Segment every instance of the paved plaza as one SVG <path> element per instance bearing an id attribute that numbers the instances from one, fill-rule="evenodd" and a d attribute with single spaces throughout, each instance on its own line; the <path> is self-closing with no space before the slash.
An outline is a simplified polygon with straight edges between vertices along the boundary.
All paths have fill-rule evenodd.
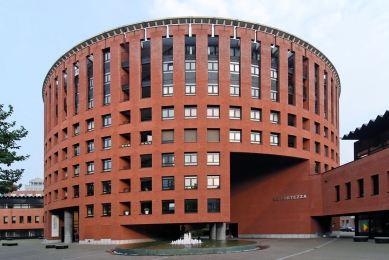
<path id="1" fill-rule="evenodd" d="M 268 246 L 268 249 L 247 252 L 223 254 L 207 255 L 175 256 L 132 256 L 112 255 L 106 251 L 114 248 L 114 245 L 82 245 L 74 243 L 69 244 L 69 249 L 46 249 L 42 241 L 37 239 L 29 240 L 12 240 L 19 245 L 10 247 L 6 246 L 0 246 L 0 259 L 35 260 L 60 260 L 80 259 L 84 260 L 113 259 L 117 260 L 128 259 L 134 260 L 185 259 L 268 259 L 276 259 L 280 260 L 287 259 L 301 260 L 332 259 L 337 260 L 342 259 L 359 259 L 380 260 L 389 258 L 389 244 L 376 244 L 373 239 L 368 242 L 353 242 L 351 235 L 345 235 L 339 238 L 334 237 L 330 238 L 302 239 L 253 239 L 261 246 Z M 1 243 L 8 242 L 12 242 L 2 240 Z"/>

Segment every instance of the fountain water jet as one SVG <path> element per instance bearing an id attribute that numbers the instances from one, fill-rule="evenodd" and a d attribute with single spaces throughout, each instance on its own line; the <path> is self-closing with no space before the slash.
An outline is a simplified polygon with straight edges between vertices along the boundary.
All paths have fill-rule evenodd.
<path id="1" fill-rule="evenodd" d="M 192 239 L 191 237 L 191 233 L 189 232 L 184 234 L 184 238 L 182 239 L 178 239 L 174 241 L 171 242 L 172 245 L 185 245 L 200 244 L 203 242 L 199 239 Z"/>

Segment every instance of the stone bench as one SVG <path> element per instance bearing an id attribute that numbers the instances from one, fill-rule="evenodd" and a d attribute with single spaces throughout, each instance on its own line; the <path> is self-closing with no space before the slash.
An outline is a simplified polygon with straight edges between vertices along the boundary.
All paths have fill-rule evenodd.
<path id="1" fill-rule="evenodd" d="M 8 242 L 10 243 L 2 243 L 2 246 L 16 246 L 19 244 L 17 243 L 12 243 Z"/>
<path id="2" fill-rule="evenodd" d="M 354 241 L 355 242 L 368 242 L 368 236 L 355 236 L 353 237 Z"/>
<path id="3" fill-rule="evenodd" d="M 46 248 L 56 248 L 56 245 L 52 244 L 48 244 L 47 246 L 46 244 Z"/>
<path id="4" fill-rule="evenodd" d="M 58 249 L 68 249 L 68 245 L 56 245 L 55 248 Z"/>
<path id="5" fill-rule="evenodd" d="M 389 237 L 374 237 L 375 241 L 375 243 L 389 243 Z"/>

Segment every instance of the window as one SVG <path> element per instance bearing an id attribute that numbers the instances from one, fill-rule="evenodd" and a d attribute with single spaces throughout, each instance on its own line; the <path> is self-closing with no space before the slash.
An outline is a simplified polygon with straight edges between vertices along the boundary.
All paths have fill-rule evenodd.
<path id="1" fill-rule="evenodd" d="M 315 162 L 315 166 L 314 164 L 315 169 L 314 167 L 315 173 L 320 173 L 321 169 L 320 170 L 321 167 L 320 162 Z"/>
<path id="2" fill-rule="evenodd" d="M 103 171 L 111 171 L 111 159 L 104 159 L 102 160 L 103 162 Z"/>
<path id="3" fill-rule="evenodd" d="M 20 224 L 24 223 L 24 216 L 19 216 L 19 222 Z"/>
<path id="4" fill-rule="evenodd" d="M 220 212 L 220 199 L 213 198 L 209 198 L 211 199 L 208 199 L 208 212 Z"/>
<path id="5" fill-rule="evenodd" d="M 167 120 L 174 119 L 174 107 L 164 107 L 166 108 L 162 108 L 162 120 Z"/>
<path id="6" fill-rule="evenodd" d="M 103 214 L 103 216 L 111 216 L 111 204 L 109 203 L 104 203 L 106 204 L 102 204 Z"/>
<path id="7" fill-rule="evenodd" d="M 15 224 L 16 222 L 16 216 L 12 216 L 12 224 Z"/>
<path id="8" fill-rule="evenodd" d="M 111 149 L 111 136 L 106 136 L 108 137 L 103 137 L 102 139 L 103 147 L 104 151 L 106 149 Z"/>
<path id="9" fill-rule="evenodd" d="M 173 70 L 173 63 L 171 62 L 167 62 L 169 63 L 163 63 L 163 72 L 172 72 Z"/>
<path id="10" fill-rule="evenodd" d="M 208 152 L 207 155 L 207 165 L 220 165 L 220 153 L 218 152 Z"/>
<path id="11" fill-rule="evenodd" d="M 184 142 L 197 142 L 197 129 L 184 129 Z"/>
<path id="12" fill-rule="evenodd" d="M 196 62 L 194 61 L 186 61 L 185 64 L 185 95 L 195 95 L 196 93 Z"/>
<path id="13" fill-rule="evenodd" d="M 139 179 L 141 180 L 141 191 L 151 191 L 152 189 L 152 178 L 143 178 Z"/>
<path id="14" fill-rule="evenodd" d="M 87 211 L 87 217 L 93 217 L 94 215 L 94 205 L 86 205 Z"/>
<path id="15" fill-rule="evenodd" d="M 88 141 L 87 142 L 87 152 L 89 153 L 94 152 L 94 141 L 92 140 Z"/>
<path id="16" fill-rule="evenodd" d="M 216 61 L 209 61 L 208 64 L 208 95 L 218 95 L 218 62 Z"/>
<path id="17" fill-rule="evenodd" d="M 251 111 L 251 120 L 254 121 L 260 121 L 261 119 L 261 110 L 259 109 L 252 108 Z"/>
<path id="18" fill-rule="evenodd" d="M 94 129 L 94 119 L 91 119 L 87 120 L 87 131 L 93 131 Z"/>
<path id="19" fill-rule="evenodd" d="M 207 188 L 210 189 L 219 189 L 220 187 L 220 176 L 216 175 L 211 175 L 207 176 Z"/>
<path id="20" fill-rule="evenodd" d="M 270 136 L 270 144 L 274 146 L 278 146 L 280 145 L 279 140 L 280 134 L 276 133 L 271 133 Z"/>
<path id="21" fill-rule="evenodd" d="M 197 106 L 186 106 L 184 109 L 184 117 L 185 119 L 192 118 L 197 118 Z"/>
<path id="22" fill-rule="evenodd" d="M 359 179 L 357 180 L 358 184 L 358 190 L 359 196 L 357 197 L 364 197 L 364 179 Z"/>
<path id="23" fill-rule="evenodd" d="M 378 195 L 379 193 L 379 178 L 378 174 L 376 175 L 371 176 L 372 184 L 372 191 L 373 191 L 372 195 Z"/>
<path id="24" fill-rule="evenodd" d="M 207 129 L 207 142 L 220 142 L 220 129 Z"/>
<path id="25" fill-rule="evenodd" d="M 197 153 L 184 153 L 184 165 L 197 165 Z"/>
<path id="26" fill-rule="evenodd" d="M 218 106 L 208 106 L 207 109 L 207 118 L 220 118 L 220 107 Z"/>
<path id="27" fill-rule="evenodd" d="M 261 142 L 261 132 L 257 131 L 251 131 L 251 143 L 256 144 L 260 144 Z"/>
<path id="28" fill-rule="evenodd" d="M 74 177 L 78 177 L 80 172 L 80 168 L 78 164 L 73 166 L 74 172 Z"/>
<path id="29" fill-rule="evenodd" d="M 74 131 L 74 135 L 76 136 L 80 134 L 80 130 L 79 123 L 75 124 L 73 126 Z"/>
<path id="30" fill-rule="evenodd" d="M 288 147 L 292 148 L 296 148 L 296 136 L 290 135 L 288 135 Z"/>
<path id="31" fill-rule="evenodd" d="M 241 142 L 241 130 L 230 130 L 230 135 L 229 133 L 230 138 L 230 142 Z"/>
<path id="32" fill-rule="evenodd" d="M 87 174 L 93 174 L 94 172 L 94 162 L 87 162 Z"/>
<path id="33" fill-rule="evenodd" d="M 218 89 L 219 91 L 218 85 L 210 84 L 208 86 L 208 95 L 218 95 L 219 93 L 219 92 Z"/>
<path id="34" fill-rule="evenodd" d="M 198 204 L 197 199 L 186 199 L 184 200 L 185 208 L 185 213 L 197 213 Z"/>
<path id="35" fill-rule="evenodd" d="M 174 143 L 174 130 L 162 130 L 162 142 L 163 144 L 168 143 Z"/>
<path id="36" fill-rule="evenodd" d="M 290 114 L 288 114 L 288 126 L 296 126 L 296 115 Z"/>
<path id="37" fill-rule="evenodd" d="M 260 83 L 259 70 L 260 70 L 258 65 L 251 65 L 251 77 L 252 81 L 251 94 L 252 98 L 259 99 L 260 97 Z"/>
<path id="38" fill-rule="evenodd" d="M 77 186 L 73 186 L 73 192 L 74 198 L 78 198 L 79 196 L 79 185 L 75 185 Z"/>
<path id="39" fill-rule="evenodd" d="M 162 200 L 162 214 L 173 214 L 175 209 L 175 205 L 174 200 Z"/>
<path id="40" fill-rule="evenodd" d="M 174 177 L 162 177 L 162 190 L 174 190 Z"/>
<path id="41" fill-rule="evenodd" d="M 325 138 L 328 138 L 328 128 L 326 127 L 324 127 L 324 133 L 323 133 Z"/>
<path id="42" fill-rule="evenodd" d="M 162 154 L 162 166 L 165 167 L 170 166 L 174 166 L 174 153 L 168 153 L 166 154 Z"/>
<path id="43" fill-rule="evenodd" d="M 4 224 L 8 224 L 8 216 L 4 216 L 3 221 Z"/>
<path id="44" fill-rule="evenodd" d="M 197 176 L 185 176 L 184 179 L 184 189 L 197 189 L 198 186 L 197 181 Z"/>
<path id="45" fill-rule="evenodd" d="M 141 168 L 151 168 L 152 166 L 152 155 L 150 154 L 143 154 L 145 155 L 140 155 L 141 159 Z"/>
<path id="46" fill-rule="evenodd" d="M 352 183 L 349 182 L 345 183 L 346 191 L 346 199 L 349 200 L 351 199 L 351 184 Z"/>
<path id="47" fill-rule="evenodd" d="M 163 90 L 162 92 L 163 96 L 172 96 L 173 94 L 173 85 L 163 85 Z"/>
<path id="48" fill-rule="evenodd" d="M 145 109 L 140 109 L 141 115 L 141 122 L 150 121 L 152 121 L 152 109 L 150 108 L 143 108 Z"/>
<path id="49" fill-rule="evenodd" d="M 80 152 L 80 148 L 79 144 L 75 144 L 74 146 L 73 144 L 74 152 L 74 156 L 79 156 Z"/>
<path id="50" fill-rule="evenodd" d="M 336 185 L 335 188 L 335 200 L 336 202 L 340 201 L 340 189 L 339 185 Z"/>
<path id="51" fill-rule="evenodd" d="M 111 181 L 104 181 L 103 180 L 102 185 L 103 194 L 111 194 Z"/>
<path id="52" fill-rule="evenodd" d="M 110 127 L 111 125 L 111 115 L 109 114 L 107 115 L 102 116 L 103 122 L 103 127 Z"/>
<path id="53" fill-rule="evenodd" d="M 87 196 L 93 196 L 94 194 L 94 183 L 88 183 L 86 184 L 87 192 Z"/>
<path id="54" fill-rule="evenodd" d="M 229 113 L 230 119 L 236 119 L 240 120 L 241 118 L 241 108 L 239 107 L 230 107 Z"/>
<path id="55" fill-rule="evenodd" d="M 185 95 L 195 95 L 196 93 L 196 85 L 190 84 L 186 84 L 185 87 Z"/>
<path id="56" fill-rule="evenodd" d="M 39 221 L 39 216 L 35 216 L 35 223 L 39 223 L 40 219 Z"/>
<path id="57" fill-rule="evenodd" d="M 230 63 L 230 95 L 233 96 L 240 96 L 240 77 L 239 73 L 240 67 L 239 63 Z"/>
<path id="58" fill-rule="evenodd" d="M 320 124 L 316 122 L 314 122 L 314 132 L 317 134 L 321 133 L 320 132 Z"/>
<path id="59" fill-rule="evenodd" d="M 279 112 L 273 111 L 271 111 L 270 114 L 270 122 L 276 124 L 280 123 L 279 122 Z"/>
<path id="60" fill-rule="evenodd" d="M 315 142 L 315 153 L 320 154 L 320 143 L 319 142 Z"/>

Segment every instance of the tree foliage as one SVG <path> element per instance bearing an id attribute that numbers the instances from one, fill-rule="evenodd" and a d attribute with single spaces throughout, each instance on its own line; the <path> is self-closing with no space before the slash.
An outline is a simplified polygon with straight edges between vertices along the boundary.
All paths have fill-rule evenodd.
<path id="1" fill-rule="evenodd" d="M 13 107 L 9 104 L 9 111 L 3 111 L 4 104 L 0 104 L 0 194 L 6 194 L 21 188 L 21 184 L 17 185 L 15 184 L 21 179 L 24 169 L 10 169 L 9 167 L 15 162 L 23 161 L 27 159 L 30 155 L 17 155 L 16 150 L 20 149 L 20 146 L 15 142 L 19 141 L 27 135 L 28 131 L 22 126 L 18 129 L 13 129 L 17 123 L 15 121 L 11 122 L 6 122 L 6 120 L 13 112 Z M 1 167 L 5 164 L 5 168 Z"/>

